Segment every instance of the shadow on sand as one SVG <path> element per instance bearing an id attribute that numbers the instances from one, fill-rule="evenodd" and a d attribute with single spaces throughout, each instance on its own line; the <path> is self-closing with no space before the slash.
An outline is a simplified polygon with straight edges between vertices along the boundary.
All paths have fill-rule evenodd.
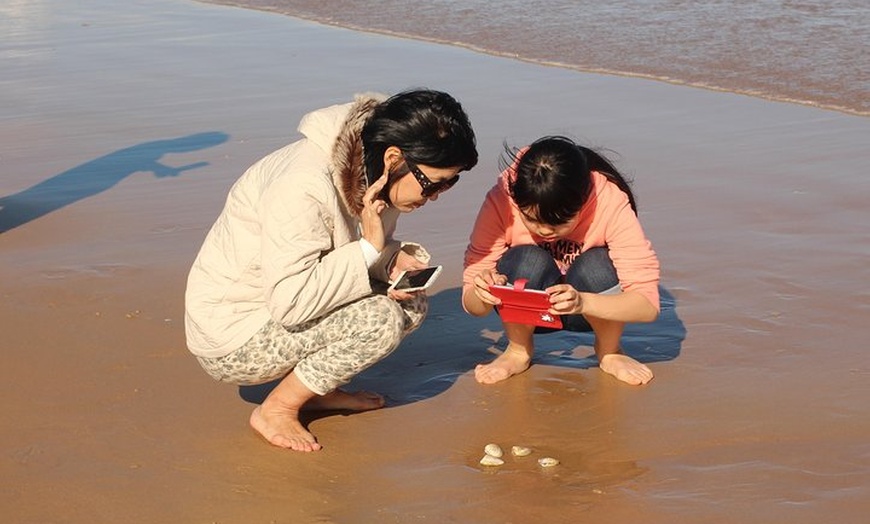
<path id="1" fill-rule="evenodd" d="M 354 378 L 345 389 L 377 391 L 386 397 L 388 406 L 400 406 L 433 397 L 449 389 L 459 376 L 473 369 L 477 364 L 494 359 L 493 349 L 503 350 L 507 343 L 498 317 L 494 313 L 484 318 L 471 317 L 461 309 L 459 287 L 438 293 L 430 297 L 429 315 L 421 327 L 407 338 L 395 352 Z M 622 346 L 625 353 L 644 363 L 672 360 L 679 355 L 687 331 L 677 315 L 675 298 L 661 287 L 661 314 L 655 322 L 647 324 L 628 324 L 622 338 Z M 598 362 L 592 349 L 594 339 L 591 333 L 576 333 L 561 331 L 535 336 L 536 350 L 532 365 L 548 365 L 583 369 L 597 366 Z M 239 394 L 246 401 L 259 404 L 276 385 L 277 381 L 260 385 L 239 387 Z M 574 353 L 585 353 L 581 357 Z"/>
<path id="2" fill-rule="evenodd" d="M 212 147 L 227 141 L 230 136 L 221 132 L 205 132 L 176 138 L 147 142 L 119 150 L 75 167 L 41 182 L 16 194 L 0 197 L 0 234 L 57 210 L 108 190 L 130 175 L 139 172 L 151 172 L 158 178 L 177 176 L 186 171 L 206 166 L 208 162 L 198 162 L 178 167 L 172 167 L 159 162 L 163 156 L 170 153 L 184 153 Z"/>

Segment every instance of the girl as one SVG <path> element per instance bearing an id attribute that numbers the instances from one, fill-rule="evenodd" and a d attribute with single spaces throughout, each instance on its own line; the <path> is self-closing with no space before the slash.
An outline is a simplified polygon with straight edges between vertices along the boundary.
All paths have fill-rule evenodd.
<path id="1" fill-rule="evenodd" d="M 636 385 L 648 383 L 654 376 L 648 367 L 620 352 L 619 340 L 626 322 L 652 322 L 659 313 L 659 262 L 638 221 L 634 197 L 625 178 L 601 155 L 564 137 L 552 136 L 539 139 L 524 150 L 512 153 L 513 163 L 502 172 L 497 183 L 488 193 L 478 215 L 465 255 L 462 301 L 465 311 L 476 316 L 488 315 L 501 301 L 488 290 L 491 284 L 511 284 L 518 279 L 527 279 L 526 288 L 544 290 L 549 294 L 550 314 L 560 315 L 564 329 L 571 331 L 593 331 L 600 369 L 627 383 Z M 527 369 L 534 353 L 533 334 L 549 331 L 526 324 L 503 323 L 509 346 L 494 362 L 476 366 L 475 376 L 479 383 L 489 384 L 504 380 Z"/>

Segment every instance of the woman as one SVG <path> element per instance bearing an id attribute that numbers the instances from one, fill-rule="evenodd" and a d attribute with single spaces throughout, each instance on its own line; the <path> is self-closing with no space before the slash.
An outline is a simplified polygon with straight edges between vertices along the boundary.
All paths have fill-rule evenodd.
<path id="1" fill-rule="evenodd" d="M 386 283 L 403 270 L 424 267 L 430 256 L 420 245 L 393 240 L 397 217 L 435 200 L 459 180 L 459 171 L 471 169 L 477 162 L 475 136 L 462 106 L 447 93 L 422 89 L 404 92 L 389 98 L 373 94 L 357 96 L 354 102 L 314 111 L 303 118 L 298 129 L 304 137 L 256 162 L 232 187 L 223 210 L 209 232 L 190 271 L 186 293 L 186 331 L 188 347 L 208 374 L 219 381 L 248 386 L 282 379 L 250 417 L 250 425 L 272 445 L 300 451 L 315 451 L 322 447 L 300 422 L 299 411 L 305 409 L 369 410 L 384 406 L 382 396 L 368 392 L 348 393 L 338 387 L 393 351 L 404 337 L 420 325 L 427 310 L 426 294 L 388 291 Z"/>
<path id="2" fill-rule="evenodd" d="M 489 285 L 502 285 L 526 278 L 525 288 L 543 290 L 549 294 L 550 314 L 560 316 L 564 329 L 572 331 L 594 331 L 594 348 L 602 370 L 629 384 L 645 384 L 654 377 L 649 367 L 619 352 L 619 340 L 626 322 L 652 322 L 659 313 L 659 262 L 637 219 L 633 195 L 625 178 L 601 155 L 564 137 L 554 136 L 539 139 L 523 151 L 512 153 L 514 163 L 503 171 L 497 183 L 488 193 L 478 215 L 465 255 L 462 301 L 465 311 L 476 316 L 485 316 L 502 302 L 490 292 Z M 490 363 L 476 366 L 475 376 L 479 383 L 495 383 L 527 370 L 534 352 L 533 333 L 546 331 L 531 325 L 507 322 L 504 326 L 508 344 L 506 351 Z"/>

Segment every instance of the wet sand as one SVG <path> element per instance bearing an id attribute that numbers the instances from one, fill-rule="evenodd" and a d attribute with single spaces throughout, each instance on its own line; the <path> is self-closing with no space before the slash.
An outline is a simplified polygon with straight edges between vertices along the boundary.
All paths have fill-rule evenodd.
<path id="1" fill-rule="evenodd" d="M 4 421 L 0 442 L 0 506 L 8 522 L 576 522 L 863 522 L 870 507 L 870 363 L 865 352 L 870 296 L 868 182 L 870 120 L 828 111 L 636 79 L 587 74 L 478 54 L 471 51 L 337 29 L 272 14 L 172 0 L 151 0 L 121 7 L 106 0 L 48 1 L 6 3 L 2 35 L 0 126 L 0 261 L 0 350 Z M 256 392 L 213 383 L 185 350 L 182 321 L 184 280 L 190 263 L 234 180 L 254 161 L 293 139 L 302 114 L 368 90 L 390 92 L 421 85 L 450 91 L 466 106 L 478 134 L 481 163 L 437 203 L 402 219 L 400 237 L 422 241 L 447 268 L 432 293 L 431 318 L 399 350 L 349 386 L 383 391 L 390 401 L 387 409 L 355 415 L 332 414 L 309 421 L 325 450 L 307 455 L 273 449 L 246 426 Z M 627 350 L 650 362 L 657 378 L 645 388 L 624 387 L 591 366 L 589 339 L 559 335 L 541 339 L 535 366 L 507 383 L 486 387 L 475 384 L 470 370 L 505 345 L 496 320 L 467 318 L 457 302 L 462 253 L 478 205 L 495 178 L 503 140 L 516 145 L 553 132 L 618 151 L 617 164 L 634 176 L 642 220 L 663 264 L 664 316 L 652 329 L 633 329 L 625 339 Z M 543 471 L 530 460 L 510 460 L 497 470 L 477 465 L 485 443 L 524 444 L 563 463 Z"/>

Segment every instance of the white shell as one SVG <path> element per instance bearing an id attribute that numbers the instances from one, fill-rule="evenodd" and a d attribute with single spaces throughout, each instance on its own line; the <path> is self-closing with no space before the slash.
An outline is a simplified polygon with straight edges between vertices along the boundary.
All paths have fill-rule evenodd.
<path id="1" fill-rule="evenodd" d="M 546 457 L 538 459 L 538 462 L 541 467 L 551 467 L 555 466 L 559 464 L 559 460 L 556 459 L 551 457 Z"/>
<path id="2" fill-rule="evenodd" d="M 528 456 L 532 452 L 531 448 L 523 446 L 519 446 L 515 445 L 516 446 L 512 446 L 511 451 L 512 455 L 520 457 Z"/>
<path id="3" fill-rule="evenodd" d="M 480 459 L 480 464 L 486 466 L 500 466 L 504 464 L 504 461 L 501 459 L 488 454 L 486 454 Z"/>
<path id="4" fill-rule="evenodd" d="M 499 445 L 492 443 L 485 445 L 484 452 L 488 455 L 494 457 L 499 458 L 503 456 L 503 451 Z"/>

